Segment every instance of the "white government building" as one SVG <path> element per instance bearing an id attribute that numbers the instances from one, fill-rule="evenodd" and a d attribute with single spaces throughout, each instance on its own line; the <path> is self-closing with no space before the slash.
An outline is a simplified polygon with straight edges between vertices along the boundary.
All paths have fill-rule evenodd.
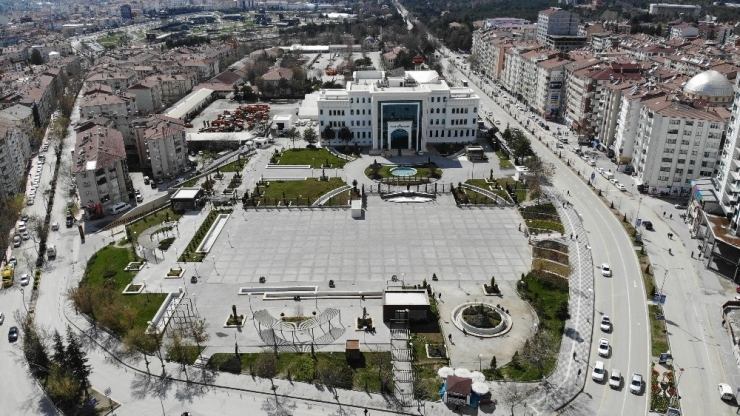
<path id="1" fill-rule="evenodd" d="M 346 126 L 353 136 L 350 142 L 364 146 L 371 146 L 373 152 L 384 150 L 407 154 L 425 150 L 428 143 L 474 142 L 476 138 L 480 97 L 469 87 L 451 87 L 434 71 L 407 71 L 401 76 L 392 76 L 383 71 L 358 71 L 353 73 L 353 80 L 347 83 L 344 89 L 320 90 L 317 101 L 319 129 L 322 145 L 337 145 L 348 143 L 338 138 L 341 129 Z M 327 126 L 333 133 L 327 135 Z"/>

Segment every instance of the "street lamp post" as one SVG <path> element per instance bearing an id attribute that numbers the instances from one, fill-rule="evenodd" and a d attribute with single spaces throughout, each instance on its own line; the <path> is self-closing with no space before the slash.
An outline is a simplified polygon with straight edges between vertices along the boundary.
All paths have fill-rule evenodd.
<path id="1" fill-rule="evenodd" d="M 666 269 L 664 273 L 664 277 L 659 293 L 662 298 L 663 293 L 663 289 L 667 279 L 667 274 L 669 271 L 676 270 L 684 270 L 682 267 L 680 268 L 676 268 Z"/>

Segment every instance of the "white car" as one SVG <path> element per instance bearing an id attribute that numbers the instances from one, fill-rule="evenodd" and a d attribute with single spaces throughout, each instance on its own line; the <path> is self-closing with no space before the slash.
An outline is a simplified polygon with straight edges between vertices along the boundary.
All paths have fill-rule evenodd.
<path id="1" fill-rule="evenodd" d="M 25 273 L 21 276 L 20 281 L 21 286 L 26 286 L 29 284 L 30 280 L 30 275 L 27 273 Z"/>
<path id="2" fill-rule="evenodd" d="M 1 311 L 0 313 L 0 324 L 1 326 L 4 322 L 4 315 Z"/>
<path id="3" fill-rule="evenodd" d="M 634 394 L 639 394 L 642 392 L 642 388 L 643 378 L 641 374 L 637 373 L 633 373 L 632 378 L 630 384 L 630 392 Z"/>
<path id="4" fill-rule="evenodd" d="M 609 264 L 605 263 L 604 262 L 601 266 L 601 270 L 602 276 L 608 277 L 612 276 L 612 272 L 610 267 Z"/>
<path id="5" fill-rule="evenodd" d="M 496 120 L 495 119 L 494 124 L 499 125 L 501 124 L 500 120 Z"/>
<path id="6" fill-rule="evenodd" d="M 590 166 L 595 166 L 596 164 L 595 160 L 591 159 L 592 160 L 588 160 L 590 161 L 588 162 Z"/>
<path id="7" fill-rule="evenodd" d="M 605 315 L 603 315 L 601 320 L 600 327 L 602 331 L 606 332 L 610 332 L 612 328 L 612 324 L 609 316 Z"/>
<path id="8" fill-rule="evenodd" d="M 612 178 L 608 180 L 610 181 L 609 182 L 616 185 L 619 182 L 616 179 Z"/>
<path id="9" fill-rule="evenodd" d="M 620 371 L 616 369 L 613 369 L 610 376 L 609 381 L 609 386 L 614 389 L 619 389 L 621 385 L 622 376 Z"/>
<path id="10" fill-rule="evenodd" d="M 34 205 L 35 200 L 33 199 L 35 198 L 29 198 L 28 200 L 27 198 L 26 205 L 30 206 L 33 205 Z"/>
<path id="11" fill-rule="evenodd" d="M 610 349 L 609 342 L 606 338 L 601 338 L 599 341 L 598 352 L 599 356 L 606 357 L 608 357 Z"/>
<path id="12" fill-rule="evenodd" d="M 615 185 L 617 189 L 621 191 L 625 191 L 626 189 L 626 188 L 623 184 L 619 183 L 616 183 Z"/>
<path id="13" fill-rule="evenodd" d="M 20 221 L 18 224 L 18 228 L 17 228 L 19 232 L 27 231 L 25 230 L 27 229 L 26 222 L 24 221 Z"/>
<path id="14" fill-rule="evenodd" d="M 30 239 L 30 235 L 28 231 L 24 231 L 26 232 L 23 232 L 22 237 L 23 240 L 28 240 Z"/>
<path id="15" fill-rule="evenodd" d="M 601 361 L 596 361 L 592 372 L 592 379 L 597 382 L 603 382 L 605 377 L 605 367 L 603 362 Z"/>

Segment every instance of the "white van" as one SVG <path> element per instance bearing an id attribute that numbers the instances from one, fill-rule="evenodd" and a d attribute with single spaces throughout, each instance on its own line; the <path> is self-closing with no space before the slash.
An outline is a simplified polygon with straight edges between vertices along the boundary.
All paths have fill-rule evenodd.
<path id="1" fill-rule="evenodd" d="M 120 202 L 119 202 L 110 207 L 109 208 L 109 214 L 111 215 L 115 215 L 132 207 L 128 203 Z"/>
<path id="2" fill-rule="evenodd" d="M 604 172 L 603 175 L 607 180 L 612 180 L 614 178 L 614 174 L 611 172 Z"/>
<path id="3" fill-rule="evenodd" d="M 727 401 L 732 401 L 735 399 L 735 395 L 733 393 L 732 389 L 728 384 L 724 383 L 720 383 L 719 385 L 718 383 L 718 389 L 720 396 L 721 399 Z"/>

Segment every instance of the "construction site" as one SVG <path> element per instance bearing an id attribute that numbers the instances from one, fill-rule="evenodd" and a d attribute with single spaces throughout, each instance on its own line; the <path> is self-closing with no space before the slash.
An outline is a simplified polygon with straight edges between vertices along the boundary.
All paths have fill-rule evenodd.
<path id="1" fill-rule="evenodd" d="M 259 134 L 266 131 L 270 113 L 270 106 L 266 104 L 254 104 L 252 105 L 240 105 L 233 110 L 223 110 L 222 114 L 217 114 L 215 120 L 202 120 L 203 126 L 197 131 L 200 133 L 214 133 L 251 131 L 256 128 Z"/>

